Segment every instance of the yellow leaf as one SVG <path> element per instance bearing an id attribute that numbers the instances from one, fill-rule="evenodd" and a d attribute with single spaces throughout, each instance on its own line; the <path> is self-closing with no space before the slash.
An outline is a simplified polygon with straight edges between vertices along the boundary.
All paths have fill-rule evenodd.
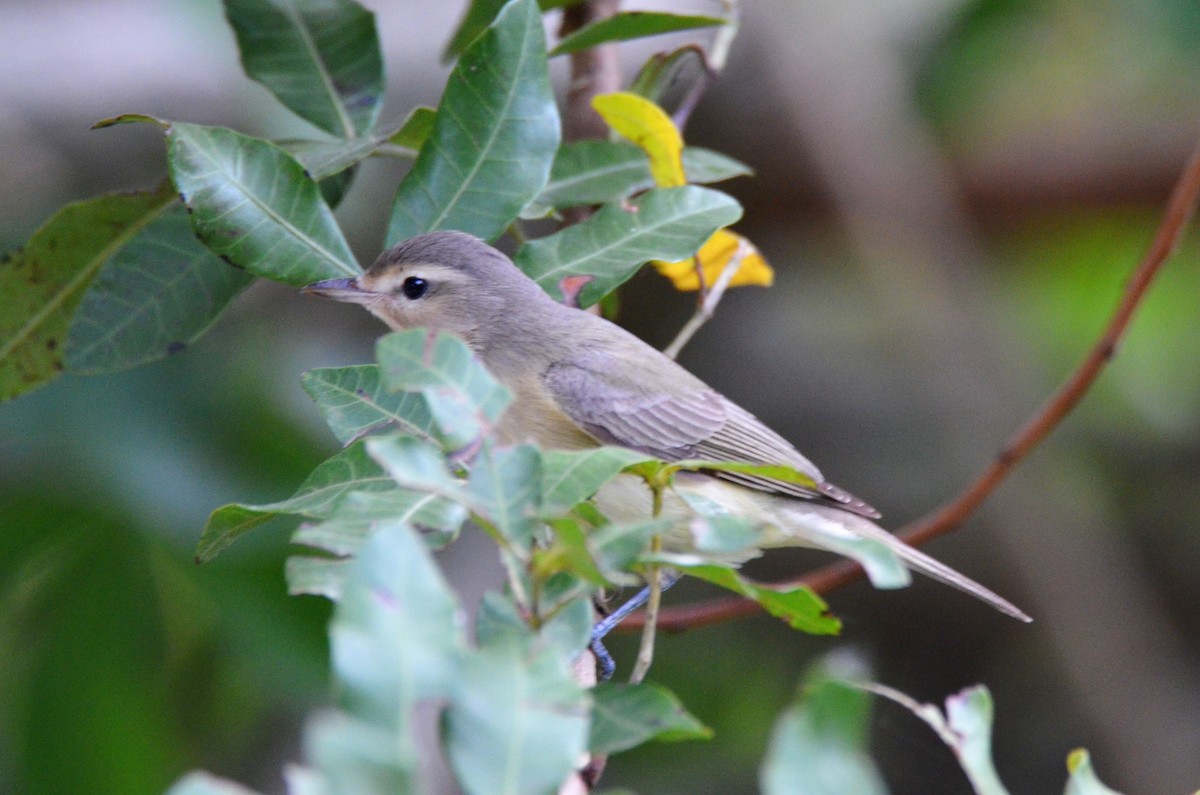
<path id="1" fill-rule="evenodd" d="M 638 95 L 627 92 L 616 92 L 595 96 L 591 104 L 611 128 L 637 145 L 647 154 L 653 178 L 659 187 L 678 187 L 687 184 L 681 156 L 683 145 L 682 137 L 669 116 L 655 103 Z"/>
<path id="2" fill-rule="evenodd" d="M 740 262 L 728 286 L 740 286 L 749 285 L 770 286 L 773 282 L 773 271 L 761 254 L 746 238 L 727 229 L 721 229 L 716 231 L 701 248 L 695 258 L 674 262 L 653 261 L 653 265 L 664 276 L 671 280 L 675 288 L 682 291 L 696 291 L 700 284 L 696 268 L 697 258 L 704 275 L 704 285 L 711 288 L 734 257 L 741 251 Z"/>

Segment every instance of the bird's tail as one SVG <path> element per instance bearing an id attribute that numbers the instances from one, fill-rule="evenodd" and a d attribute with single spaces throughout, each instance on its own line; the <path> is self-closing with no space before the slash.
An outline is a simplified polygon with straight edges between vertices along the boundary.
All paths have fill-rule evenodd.
<path id="1" fill-rule="evenodd" d="M 1010 602 L 979 583 L 941 562 L 911 546 L 865 517 L 820 504 L 789 500 L 787 507 L 794 541 L 804 539 L 813 545 L 851 556 L 863 564 L 876 586 L 895 587 L 906 583 L 894 581 L 886 582 L 886 572 L 875 563 L 876 572 L 872 570 L 872 562 L 877 556 L 855 554 L 854 545 L 846 543 L 850 536 L 885 546 L 907 567 L 975 597 L 985 602 L 1001 612 L 1025 622 L 1033 621 L 1029 616 Z M 819 531 L 820 538 L 804 531 Z"/>
<path id="2" fill-rule="evenodd" d="M 1010 602 L 986 587 L 945 564 L 909 545 L 885 530 L 879 528 L 892 542 L 883 541 L 911 568 L 927 576 L 982 600 L 1001 612 L 1024 622 L 1031 622 L 1032 618 Z"/>

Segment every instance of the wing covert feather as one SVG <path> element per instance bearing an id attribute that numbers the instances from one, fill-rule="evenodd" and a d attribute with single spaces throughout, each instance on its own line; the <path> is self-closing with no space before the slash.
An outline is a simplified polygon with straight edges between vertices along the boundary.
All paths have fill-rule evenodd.
<path id="1" fill-rule="evenodd" d="M 679 368 L 677 372 L 646 373 L 646 380 L 638 383 L 620 374 L 620 364 L 608 369 L 577 362 L 560 362 L 550 366 L 542 379 L 562 411 L 582 428 L 602 442 L 631 448 L 672 462 L 690 458 L 753 464 L 786 465 L 810 477 L 820 486 L 816 489 L 760 476 L 725 472 L 711 472 L 715 476 L 755 489 L 833 504 L 846 510 L 868 516 L 879 516 L 873 508 L 837 487 L 826 483 L 819 469 L 788 442 L 752 415 Z M 671 369 L 679 367 L 668 360 Z"/>

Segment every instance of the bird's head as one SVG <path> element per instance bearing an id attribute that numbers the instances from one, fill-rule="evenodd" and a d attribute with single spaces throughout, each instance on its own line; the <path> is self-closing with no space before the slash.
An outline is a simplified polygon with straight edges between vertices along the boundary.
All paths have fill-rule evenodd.
<path id="1" fill-rule="evenodd" d="M 548 298 L 543 291 L 517 268 L 507 256 L 473 236 L 459 232 L 441 231 L 414 237 L 387 250 L 363 273 L 356 277 L 321 281 L 304 287 L 305 292 L 347 302 L 361 304 L 390 327 L 397 330 L 419 327 L 451 332 L 462 337 L 478 349 L 488 344 L 488 337 L 496 329 L 510 328 L 514 315 L 523 313 Z"/>

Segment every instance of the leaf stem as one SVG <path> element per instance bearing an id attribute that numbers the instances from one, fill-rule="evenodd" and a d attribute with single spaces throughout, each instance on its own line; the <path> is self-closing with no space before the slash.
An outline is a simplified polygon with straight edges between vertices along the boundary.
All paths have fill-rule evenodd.
<path id="1" fill-rule="evenodd" d="M 659 564 L 651 564 L 649 568 L 649 580 L 650 592 L 646 607 L 641 639 L 635 665 L 630 677 L 630 683 L 638 684 L 643 681 L 653 661 L 656 632 L 657 617 L 660 611 L 662 590 L 660 575 L 661 570 Z M 661 536 L 656 534 L 651 541 L 651 553 L 655 555 L 661 552 Z M 660 493 L 656 491 L 656 504 L 661 505 Z"/>

